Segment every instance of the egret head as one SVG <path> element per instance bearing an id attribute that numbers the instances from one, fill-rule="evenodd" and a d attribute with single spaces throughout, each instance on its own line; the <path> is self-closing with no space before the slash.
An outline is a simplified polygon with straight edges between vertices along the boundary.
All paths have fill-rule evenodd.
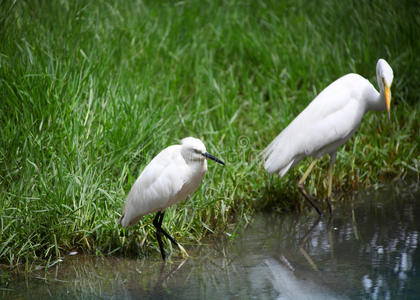
<path id="1" fill-rule="evenodd" d="M 205 145 L 203 144 L 201 140 L 193 137 L 188 137 L 181 140 L 182 149 L 182 153 L 185 158 L 191 161 L 203 161 L 206 159 L 210 159 L 215 161 L 223 165 L 225 165 L 225 163 L 219 159 L 212 155 L 207 152 L 206 149 Z"/>
<path id="2" fill-rule="evenodd" d="M 392 84 L 393 78 L 393 71 L 389 64 L 383 59 L 379 59 L 377 63 L 376 69 L 378 85 L 381 93 L 382 94 L 384 95 L 389 118 L 390 120 L 390 109 L 391 97 L 391 93 L 390 89 Z"/>

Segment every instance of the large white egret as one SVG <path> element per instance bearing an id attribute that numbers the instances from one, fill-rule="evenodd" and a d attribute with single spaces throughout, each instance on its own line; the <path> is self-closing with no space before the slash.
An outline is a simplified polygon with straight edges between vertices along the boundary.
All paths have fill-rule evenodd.
<path id="1" fill-rule="evenodd" d="M 304 196 L 321 216 L 321 211 L 304 188 L 303 183 L 320 157 L 326 154 L 330 155 L 328 191 L 327 199 L 330 212 L 332 212 L 331 202 L 332 178 L 337 149 L 347 141 L 356 131 L 365 113 L 371 110 L 380 111 L 387 110 L 390 119 L 390 110 L 391 94 L 390 89 L 393 79 L 393 70 L 384 59 L 379 59 L 376 66 L 377 81 L 379 88 L 379 93 L 368 80 L 357 74 L 352 73 L 343 76 L 332 83 L 321 92 L 264 150 L 265 168 L 269 173 L 278 173 L 282 178 L 289 169 L 296 165 L 304 158 L 309 156 L 315 158 L 298 183 L 298 187 Z"/>
<path id="2" fill-rule="evenodd" d="M 181 145 L 173 145 L 166 148 L 159 153 L 145 168 L 135 182 L 130 191 L 127 197 L 122 215 L 118 222 L 124 227 L 135 225 L 142 217 L 153 212 L 157 212 L 153 222 L 156 229 L 156 235 L 163 261 L 166 258 L 161 239 L 161 233 L 165 236 L 176 246 L 186 254 L 185 250 L 161 227 L 164 216 L 164 212 L 166 208 L 183 200 L 197 189 L 201 181 L 207 170 L 207 158 L 211 159 L 219 163 L 224 165 L 224 162 L 207 152 L 205 146 L 200 139 L 188 137 L 181 140 Z"/>

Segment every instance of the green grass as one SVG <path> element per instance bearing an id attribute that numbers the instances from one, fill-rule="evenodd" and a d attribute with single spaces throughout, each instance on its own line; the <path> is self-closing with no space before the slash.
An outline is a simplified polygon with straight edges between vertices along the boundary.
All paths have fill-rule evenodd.
<path id="1" fill-rule="evenodd" d="M 282 179 L 266 174 L 256 158 L 260 152 L 324 87 L 343 74 L 357 72 L 370 79 L 376 86 L 375 69 L 377 58 L 384 57 L 394 69 L 391 123 L 385 113 L 368 113 L 357 134 L 339 151 L 335 172 L 334 190 L 352 190 L 402 179 L 419 178 L 420 96 L 420 5 L 412 1 L 194 1 L 2 1 L 0 5 L 0 207 L 1 213 L 0 262 L 11 266 L 44 262 L 49 265 L 72 249 L 102 255 L 129 255 L 158 254 L 150 216 L 146 217 L 122 240 L 119 236 L 118 218 L 127 193 L 142 169 L 160 150 L 186 136 L 202 137 L 209 151 L 229 163 L 223 167 L 210 162 L 208 174 L 199 189 L 189 201 L 168 210 L 164 226 L 187 248 L 210 232 L 234 234 L 234 225 L 251 220 L 254 209 L 292 210 L 298 207 L 306 207 L 296 188 L 296 181 L 309 163 L 307 159 Z M 308 188 L 322 198 L 325 194 L 327 158 L 315 170 L 307 182 Z"/>

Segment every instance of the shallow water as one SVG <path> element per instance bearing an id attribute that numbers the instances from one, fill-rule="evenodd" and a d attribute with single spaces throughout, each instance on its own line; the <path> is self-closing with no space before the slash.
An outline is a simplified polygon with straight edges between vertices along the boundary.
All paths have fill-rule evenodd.
<path id="1" fill-rule="evenodd" d="M 333 220 L 326 217 L 319 219 L 316 214 L 301 216 L 270 214 L 259 214 L 251 225 L 239 232 L 235 238 L 230 240 L 222 239 L 189 250 L 191 257 L 185 260 L 174 258 L 165 265 L 155 258 L 140 260 L 117 258 L 95 258 L 79 255 L 66 257 L 64 262 L 51 269 L 48 274 L 37 272 L 5 284 L 3 279 L 0 297 L 16 299 L 68 299 L 262 299 L 418 299 L 420 295 L 420 257 L 419 244 L 420 221 L 420 191 L 417 185 L 356 194 L 346 199 L 335 211 Z"/>

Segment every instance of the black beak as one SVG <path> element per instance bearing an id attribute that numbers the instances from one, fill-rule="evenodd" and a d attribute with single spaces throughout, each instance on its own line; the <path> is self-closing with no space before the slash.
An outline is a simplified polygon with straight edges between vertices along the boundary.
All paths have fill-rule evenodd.
<path id="1" fill-rule="evenodd" d="M 202 155 L 205 157 L 214 161 L 223 165 L 225 165 L 225 163 L 223 161 L 212 155 L 207 152 L 203 153 Z"/>

